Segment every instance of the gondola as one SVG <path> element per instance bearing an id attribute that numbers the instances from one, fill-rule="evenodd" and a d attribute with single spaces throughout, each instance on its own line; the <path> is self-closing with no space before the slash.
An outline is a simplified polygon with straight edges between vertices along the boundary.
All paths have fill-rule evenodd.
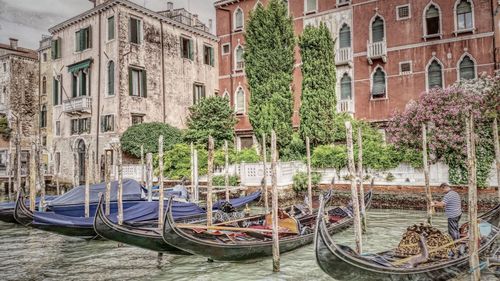
<path id="1" fill-rule="evenodd" d="M 146 249 L 161 252 L 165 252 L 177 254 L 190 254 L 164 242 L 162 236 L 161 229 L 158 228 L 158 202 L 149 202 L 153 205 L 143 206 L 152 209 L 156 216 L 147 217 L 150 220 L 138 222 L 132 218 L 124 216 L 124 223 L 120 226 L 114 217 L 104 215 L 103 203 L 101 199 L 94 222 L 94 228 L 96 233 L 107 239 L 116 241 Z M 178 219 L 182 218 L 184 221 L 188 220 L 192 222 L 202 221 L 206 219 L 205 211 L 197 205 L 193 203 L 188 203 L 176 202 L 173 200 L 168 200 L 172 202 L 173 215 L 174 219 Z M 235 209 L 242 207 L 260 197 L 260 191 L 249 195 L 229 200 Z M 221 200 L 213 205 L 218 208 L 222 205 Z M 135 213 L 138 214 L 145 211 L 137 209 Z M 134 211 L 130 209 L 129 213 L 134 213 Z"/>
<path id="2" fill-rule="evenodd" d="M 10 223 L 14 223 L 18 224 L 14 217 L 14 213 L 16 201 L 11 201 L 13 202 L 4 202 L 0 203 L 0 221 Z M 58 197 L 56 196 L 45 196 L 45 202 L 47 203 L 56 198 Z M 40 202 L 41 198 L 37 196 L 36 201 L 36 205 L 38 206 Z M 27 200 L 25 204 L 29 204 L 29 200 Z"/>
<path id="3" fill-rule="evenodd" d="M 253 229 L 262 229 L 262 222 L 269 218 L 269 214 L 250 218 L 246 220 L 238 222 L 238 227 L 243 228 L 237 231 L 223 232 L 219 233 L 215 232 L 206 232 L 203 228 L 197 229 L 192 229 L 192 226 L 184 227 L 181 221 L 174 221 L 172 214 L 172 206 L 170 203 L 165 218 L 163 230 L 163 238 L 168 244 L 193 254 L 204 256 L 213 260 L 230 261 L 238 261 L 259 258 L 272 255 L 272 240 L 267 229 L 261 233 L 259 230 L 254 231 Z M 288 252 L 313 242 L 314 233 L 313 229 L 315 225 L 316 215 L 312 214 L 296 218 L 291 216 L 285 220 L 289 223 L 296 221 L 296 225 L 290 225 L 296 230 L 287 233 L 282 232 L 280 238 L 280 253 Z M 350 226 L 353 221 L 352 216 L 347 208 L 342 208 L 338 207 L 331 210 L 329 217 L 331 221 L 326 228 L 329 233 L 335 233 Z M 366 194 L 365 198 L 366 206 L 369 207 L 371 202 L 372 193 L 371 191 Z M 271 225 L 269 219 L 266 225 Z"/>
<path id="4" fill-rule="evenodd" d="M 394 281 L 405 280 L 448 280 L 461 274 L 469 268 L 469 256 L 467 255 L 442 261 L 438 260 L 434 260 L 424 263 L 411 264 L 395 262 L 399 259 L 393 254 L 393 251 L 387 251 L 372 255 L 359 255 L 353 250 L 347 246 L 336 244 L 334 240 L 330 235 L 327 223 L 320 217 L 329 198 L 324 198 L 321 201 L 317 221 L 318 225 L 315 232 L 315 253 L 317 262 L 321 269 L 336 280 L 363 280 L 363 276 L 368 280 L 389 280 Z M 479 255 L 485 254 L 492 246 L 499 235 L 498 220 L 500 213 L 500 205 L 497 206 L 479 218 L 488 223 L 490 231 L 481 240 L 481 244 L 479 248 Z"/>

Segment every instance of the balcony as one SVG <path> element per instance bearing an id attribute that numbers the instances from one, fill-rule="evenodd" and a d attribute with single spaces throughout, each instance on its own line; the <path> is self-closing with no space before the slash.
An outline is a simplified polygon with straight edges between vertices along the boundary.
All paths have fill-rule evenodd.
<path id="1" fill-rule="evenodd" d="M 387 60 L 387 49 L 386 42 L 384 39 L 383 41 L 371 43 L 369 41 L 367 44 L 368 53 L 367 51 L 367 57 L 369 64 L 373 64 L 373 60 L 379 59 L 382 59 L 385 64 Z"/>
<path id="2" fill-rule="evenodd" d="M 347 48 L 341 48 L 337 51 L 335 60 L 336 64 L 337 65 L 341 65 L 350 64 L 348 63 L 352 62 L 352 52 L 350 47 L 345 47 Z"/>
<path id="3" fill-rule="evenodd" d="M 354 112 L 354 104 L 352 100 L 348 99 L 344 100 L 339 100 L 337 104 L 337 111 L 339 112 L 343 112 L 351 114 L 355 113 Z"/>
<path id="4" fill-rule="evenodd" d="M 81 96 L 79 97 L 75 97 L 70 99 L 63 102 L 63 111 L 67 113 L 89 113 L 91 112 L 92 104 L 92 98 L 87 96 Z"/>

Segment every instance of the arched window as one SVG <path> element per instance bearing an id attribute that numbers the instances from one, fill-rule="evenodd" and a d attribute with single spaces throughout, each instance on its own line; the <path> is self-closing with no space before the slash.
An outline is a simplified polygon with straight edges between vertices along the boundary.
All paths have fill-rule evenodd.
<path id="1" fill-rule="evenodd" d="M 224 90 L 223 97 L 225 100 L 226 98 L 229 103 L 230 99 L 229 92 L 226 90 L 225 92 Z"/>
<path id="2" fill-rule="evenodd" d="M 46 105 L 43 105 L 41 109 L 40 116 L 40 128 L 45 128 L 47 124 L 47 110 Z"/>
<path id="3" fill-rule="evenodd" d="M 235 112 L 238 114 L 244 114 L 245 112 L 245 95 L 244 91 L 242 87 L 239 87 L 236 92 L 235 107 Z"/>
<path id="4" fill-rule="evenodd" d="M 243 29 L 244 17 L 243 11 L 241 8 L 237 8 L 234 14 L 234 28 L 235 30 L 239 30 Z"/>
<path id="5" fill-rule="evenodd" d="M 113 61 L 109 61 L 108 65 L 107 80 L 108 78 L 107 92 L 108 96 L 113 96 L 114 94 L 114 63 Z"/>
<path id="6" fill-rule="evenodd" d="M 473 28 L 473 18 L 472 5 L 469 0 L 461 0 L 456 7 L 456 26 L 457 30 L 468 30 Z"/>
<path id="7" fill-rule="evenodd" d="M 440 34 L 440 13 L 438 8 L 433 4 L 428 7 L 428 8 L 425 13 L 426 34 L 427 35 L 436 35 Z"/>
<path id="8" fill-rule="evenodd" d="M 347 48 L 351 47 L 351 39 L 350 28 L 347 24 L 343 24 L 339 32 L 339 48 Z"/>
<path id="9" fill-rule="evenodd" d="M 384 98 L 386 95 L 386 75 L 382 68 L 380 67 L 379 66 L 373 74 L 372 81 L 372 98 Z"/>
<path id="10" fill-rule="evenodd" d="M 467 55 L 462 60 L 459 65 L 459 79 L 462 80 L 467 80 L 476 78 L 475 65 L 474 61 Z"/>
<path id="11" fill-rule="evenodd" d="M 45 76 L 42 79 L 42 94 L 46 94 L 47 92 L 47 80 Z"/>
<path id="12" fill-rule="evenodd" d="M 352 81 L 350 77 L 346 72 L 341 79 L 341 100 L 350 100 L 352 96 L 352 86 L 351 81 Z"/>
<path id="13" fill-rule="evenodd" d="M 244 60 L 243 56 L 244 50 L 242 46 L 240 45 L 236 47 L 235 54 L 235 69 L 238 70 L 242 70 L 244 67 Z"/>
<path id="14" fill-rule="evenodd" d="M 384 41 L 384 23 L 383 19 L 379 16 L 376 16 L 373 22 L 372 23 L 372 43 Z"/>
<path id="15" fill-rule="evenodd" d="M 435 87 L 443 88 L 442 65 L 441 67 L 441 65 L 438 61 L 434 59 L 429 66 L 427 71 L 428 79 L 428 89 L 431 89 Z"/>

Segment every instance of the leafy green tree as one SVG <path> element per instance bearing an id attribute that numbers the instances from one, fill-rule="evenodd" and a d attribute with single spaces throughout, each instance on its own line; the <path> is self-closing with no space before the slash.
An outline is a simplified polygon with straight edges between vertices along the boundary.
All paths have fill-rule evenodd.
<path id="1" fill-rule="evenodd" d="M 300 39 L 299 44 L 301 52 L 302 62 L 302 89 L 300 115 L 301 120 L 300 127 L 300 134 L 304 140 L 306 136 L 309 136 L 312 147 L 322 144 L 327 144 L 332 143 L 336 129 L 335 123 L 336 105 L 336 96 L 335 92 L 336 84 L 336 73 L 334 55 L 334 42 L 326 25 L 322 22 L 319 27 L 314 27 L 310 25 L 306 26 Z"/>
<path id="2" fill-rule="evenodd" d="M 0 135 L 4 140 L 8 140 L 10 138 L 11 132 L 12 131 L 9 125 L 8 119 L 5 117 L 0 117 Z"/>
<path id="3" fill-rule="evenodd" d="M 216 147 L 222 147 L 224 140 L 233 141 L 234 131 L 234 126 L 237 121 L 235 117 L 234 112 L 231 108 L 228 101 L 224 97 L 212 96 L 205 99 L 189 108 L 190 114 L 187 124 L 188 128 L 184 137 L 187 142 L 192 142 L 196 144 L 201 144 L 206 145 L 208 141 L 208 136 L 211 135 L 214 139 Z"/>
<path id="4" fill-rule="evenodd" d="M 190 145 L 184 144 L 176 144 L 169 150 L 165 152 L 164 157 L 164 174 L 167 178 L 172 179 L 180 179 L 183 177 L 190 178 L 191 174 L 191 150 Z M 199 175 L 205 175 L 207 172 L 207 151 L 205 150 L 205 146 L 197 146 L 198 156 L 198 171 Z M 156 154 L 156 159 L 155 163 L 157 163 L 157 156 Z M 157 168 L 157 164 L 155 165 Z"/>
<path id="5" fill-rule="evenodd" d="M 249 107 L 249 118 L 256 135 L 261 136 L 264 132 L 268 135 L 273 128 L 276 132 L 279 149 L 285 147 L 289 144 L 292 133 L 292 125 L 293 105 L 291 84 L 293 79 L 295 39 L 292 20 L 288 15 L 287 7 L 282 0 L 271 0 L 265 9 L 262 5 L 258 5 L 247 23 L 245 37 L 246 41 L 244 57 L 245 63 L 245 72 L 251 93 Z"/>
<path id="6" fill-rule="evenodd" d="M 144 145 L 144 153 L 158 153 L 158 140 L 160 135 L 164 135 L 164 152 L 172 148 L 172 146 L 182 141 L 182 134 L 180 130 L 168 124 L 157 122 L 153 122 L 151 123 L 143 123 L 134 125 L 128 128 L 121 137 L 121 143 L 123 151 L 133 156 L 137 157 L 141 157 L 141 145 Z"/>

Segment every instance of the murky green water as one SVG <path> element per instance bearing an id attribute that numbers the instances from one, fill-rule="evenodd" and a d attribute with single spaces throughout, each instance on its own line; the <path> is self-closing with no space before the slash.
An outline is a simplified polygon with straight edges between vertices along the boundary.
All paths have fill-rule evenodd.
<path id="1" fill-rule="evenodd" d="M 0 222 L 0 280 L 171 280 L 205 281 L 218 280 L 331 280 L 316 264 L 313 246 L 308 246 L 281 256 L 281 273 L 272 273 L 272 262 L 270 258 L 254 261 L 236 263 L 218 262 L 208 263 L 205 258 L 193 256 L 176 256 L 164 255 L 160 268 L 158 268 L 157 253 L 129 246 L 119 246 L 115 241 L 86 241 L 4 223 Z M 368 232 L 364 237 L 364 251 L 375 252 L 396 246 L 404 230 L 409 224 L 422 221 L 425 216 L 423 212 L 394 210 L 373 210 L 369 212 Z M 336 235 L 338 241 L 353 246 L 353 234 L 352 228 Z M 439 215 L 435 220 L 435 225 L 446 231 L 445 219 Z M 493 277 L 487 277 L 483 280 L 497 280 Z"/>

